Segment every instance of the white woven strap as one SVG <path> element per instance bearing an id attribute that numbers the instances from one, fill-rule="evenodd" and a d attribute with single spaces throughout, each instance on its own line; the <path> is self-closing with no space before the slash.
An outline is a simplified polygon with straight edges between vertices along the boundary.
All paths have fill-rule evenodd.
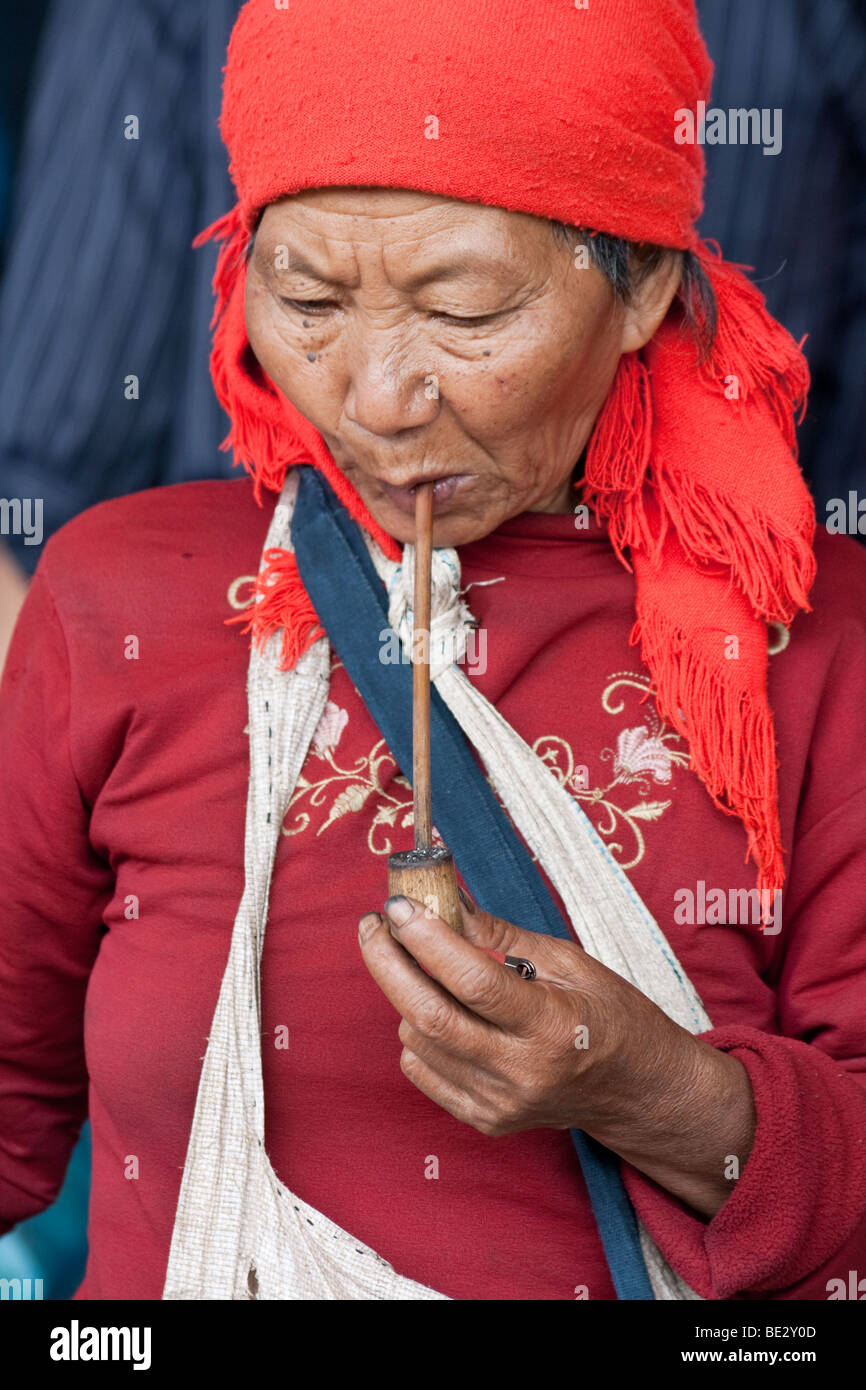
<path id="1" fill-rule="evenodd" d="M 203 1064 L 173 1232 L 162 1299 L 401 1300 L 443 1300 L 446 1296 L 397 1274 L 387 1261 L 289 1190 L 276 1176 L 264 1148 L 265 1123 L 260 1034 L 260 968 L 272 871 L 282 823 L 329 691 L 330 649 L 326 638 L 318 640 L 290 672 L 277 670 L 282 633 L 273 634 L 261 653 L 251 650 L 248 680 L 250 767 L 245 836 L 245 884 Z M 290 523 L 298 477 L 292 472 L 273 518 L 264 547 L 290 547 Z"/>

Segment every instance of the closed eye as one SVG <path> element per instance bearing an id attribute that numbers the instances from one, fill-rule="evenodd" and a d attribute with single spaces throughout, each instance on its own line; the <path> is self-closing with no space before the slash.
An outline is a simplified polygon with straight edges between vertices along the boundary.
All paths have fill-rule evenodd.
<path id="1" fill-rule="evenodd" d="M 476 316 L 459 316 L 446 313 L 433 313 L 433 317 L 448 324 L 452 324 L 463 327 L 478 327 L 492 322 L 500 317 L 500 313 L 494 313 Z"/>
<path id="2" fill-rule="evenodd" d="M 447 324 L 466 328 L 479 327 L 490 323 L 501 317 L 503 310 L 486 315 L 470 316 L 462 316 L 445 313 L 431 313 L 431 317 Z M 280 296 L 280 302 L 299 313 L 313 315 L 320 314 L 330 309 L 339 307 L 338 302 L 332 299 L 302 300 Z"/>
<path id="3" fill-rule="evenodd" d="M 298 300 L 280 296 L 280 302 L 298 312 L 304 314 L 315 314 L 329 308 L 337 307 L 337 301 L 328 299 L 312 300 Z"/>

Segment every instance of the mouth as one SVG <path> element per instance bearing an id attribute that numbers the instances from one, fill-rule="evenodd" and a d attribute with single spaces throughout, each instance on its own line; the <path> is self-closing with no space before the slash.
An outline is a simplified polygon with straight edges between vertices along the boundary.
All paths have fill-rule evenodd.
<path id="1" fill-rule="evenodd" d="M 417 487 L 421 482 L 433 482 L 433 508 L 434 514 L 445 510 L 469 488 L 475 480 L 475 474 L 456 474 L 441 475 L 436 478 L 419 476 L 411 482 L 401 485 L 386 482 L 380 478 L 376 480 L 384 495 L 401 511 L 407 515 L 414 517 Z"/>

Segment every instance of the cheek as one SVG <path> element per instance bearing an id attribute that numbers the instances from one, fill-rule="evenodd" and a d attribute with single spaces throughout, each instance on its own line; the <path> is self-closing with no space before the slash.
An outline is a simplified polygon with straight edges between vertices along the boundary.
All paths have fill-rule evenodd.
<path id="1" fill-rule="evenodd" d="M 291 370 L 298 358 L 298 347 L 286 332 L 271 296 L 255 286 L 248 277 L 245 299 L 245 318 L 247 335 L 257 360 L 270 377 L 280 385 L 286 370 Z"/>
<path id="2" fill-rule="evenodd" d="M 328 352 L 321 333 L 293 325 L 272 295 L 248 281 L 245 300 L 247 335 L 255 357 L 267 375 L 294 405 L 317 426 L 327 427 L 330 418 L 339 414 L 341 396 L 339 383 L 335 377 L 335 357 Z"/>
<path id="3" fill-rule="evenodd" d="M 609 315 L 594 322 L 555 315 L 491 346 L 491 356 L 481 362 L 449 372 L 448 400 L 470 430 L 489 444 L 498 441 L 511 443 L 516 450 L 525 449 L 527 439 L 555 436 L 586 415 L 594 415 L 604 400 L 618 360 L 617 340 L 608 327 Z"/>

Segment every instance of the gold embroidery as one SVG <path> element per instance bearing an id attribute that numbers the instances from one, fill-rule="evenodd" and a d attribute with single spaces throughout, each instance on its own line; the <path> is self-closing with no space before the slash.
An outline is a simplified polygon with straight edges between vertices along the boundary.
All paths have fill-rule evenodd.
<path id="1" fill-rule="evenodd" d="M 605 786 L 589 787 L 588 767 L 577 763 L 571 744 L 558 734 L 541 735 L 531 747 L 566 790 L 583 808 L 623 869 L 631 869 L 643 859 L 646 849 L 643 825 L 659 820 L 672 804 L 672 799 L 652 799 L 652 785 L 670 786 L 674 767 L 688 765 L 689 755 L 676 745 L 684 741 L 661 719 L 653 703 L 641 703 L 642 723 L 620 729 L 615 748 L 603 747 L 598 756 L 602 762 L 612 762 L 612 776 Z M 384 857 L 395 849 L 388 827 L 408 830 L 413 824 L 412 786 L 402 774 L 393 775 L 398 765 L 381 737 L 367 755 L 344 767 L 335 755 L 349 718 L 348 711 L 329 699 L 313 738 L 310 751 L 286 813 L 282 833 L 289 836 L 300 834 L 312 824 L 312 809 L 326 808 L 326 814 L 315 833 L 318 837 L 346 814 L 368 811 L 367 845 L 371 853 Z M 613 716 L 625 714 L 627 694 L 634 692 L 645 700 L 652 692 L 648 673 L 622 672 L 611 675 L 601 697 L 602 708 Z M 621 841 L 608 838 L 626 828 L 632 838 L 629 858 Z M 624 788 L 633 786 L 638 798 L 629 805 L 620 805 Z M 315 760 L 321 765 L 323 776 L 314 776 Z M 442 842 L 434 826 L 434 842 Z M 342 664 L 335 657 L 331 670 Z"/>
<path id="2" fill-rule="evenodd" d="M 791 639 L 790 630 L 779 621 L 772 621 L 768 623 L 768 628 L 772 630 L 772 635 L 768 634 L 768 656 L 774 656 L 787 648 Z"/>
<path id="3" fill-rule="evenodd" d="M 227 600 L 230 606 L 237 610 L 241 610 L 251 605 L 253 601 L 254 595 L 251 595 L 249 599 L 241 602 L 238 598 L 238 591 L 241 586 L 248 584 L 256 585 L 257 575 L 242 575 L 233 580 L 227 592 Z"/>
<path id="4" fill-rule="evenodd" d="M 571 745 L 560 736 L 548 735 L 535 740 L 533 750 L 588 813 L 591 807 L 600 814 L 591 817 L 599 835 L 608 841 L 608 848 L 625 871 L 634 867 L 644 858 L 646 846 L 641 823 L 657 821 L 672 804 L 671 800 L 650 799 L 652 784 L 670 785 L 674 766 L 688 766 L 688 754 L 673 746 L 683 741 L 660 717 L 653 704 L 643 707 L 644 724 L 623 728 L 618 735 L 616 749 L 604 747 L 598 755 L 602 761 L 612 761 L 613 778 L 604 786 L 588 787 L 588 768 L 584 764 L 576 765 Z M 616 715 L 625 712 L 624 691 L 632 689 L 647 697 L 651 692 L 650 676 L 643 672 L 614 673 L 602 694 L 602 706 L 607 713 Z M 629 807 L 620 806 L 610 793 L 633 784 L 640 799 Z M 624 862 L 625 851 L 622 842 L 608 840 L 618 829 L 627 827 L 633 838 L 631 858 Z"/>
<path id="5" fill-rule="evenodd" d="M 412 786 L 402 773 L 392 774 L 398 764 L 381 737 L 366 757 L 360 757 L 349 767 L 339 766 L 335 754 L 349 717 L 347 711 L 329 699 L 314 734 L 309 753 L 286 812 L 281 833 L 289 836 L 299 834 L 309 827 L 312 818 L 308 809 L 300 808 L 289 826 L 285 822 L 293 809 L 301 803 L 317 808 L 326 804 L 329 787 L 337 792 L 325 818 L 316 831 L 317 837 L 346 814 L 360 812 L 375 797 L 372 819 L 368 827 L 367 846 L 374 855 L 389 855 L 395 849 L 386 827 L 410 828 L 414 823 Z M 308 775 L 314 757 L 331 770 L 320 778 L 311 779 Z M 383 781 L 405 790 L 400 793 L 386 790 Z M 334 656 L 331 663 L 331 673 L 344 663 Z M 433 843 L 443 843 L 434 825 Z"/>

